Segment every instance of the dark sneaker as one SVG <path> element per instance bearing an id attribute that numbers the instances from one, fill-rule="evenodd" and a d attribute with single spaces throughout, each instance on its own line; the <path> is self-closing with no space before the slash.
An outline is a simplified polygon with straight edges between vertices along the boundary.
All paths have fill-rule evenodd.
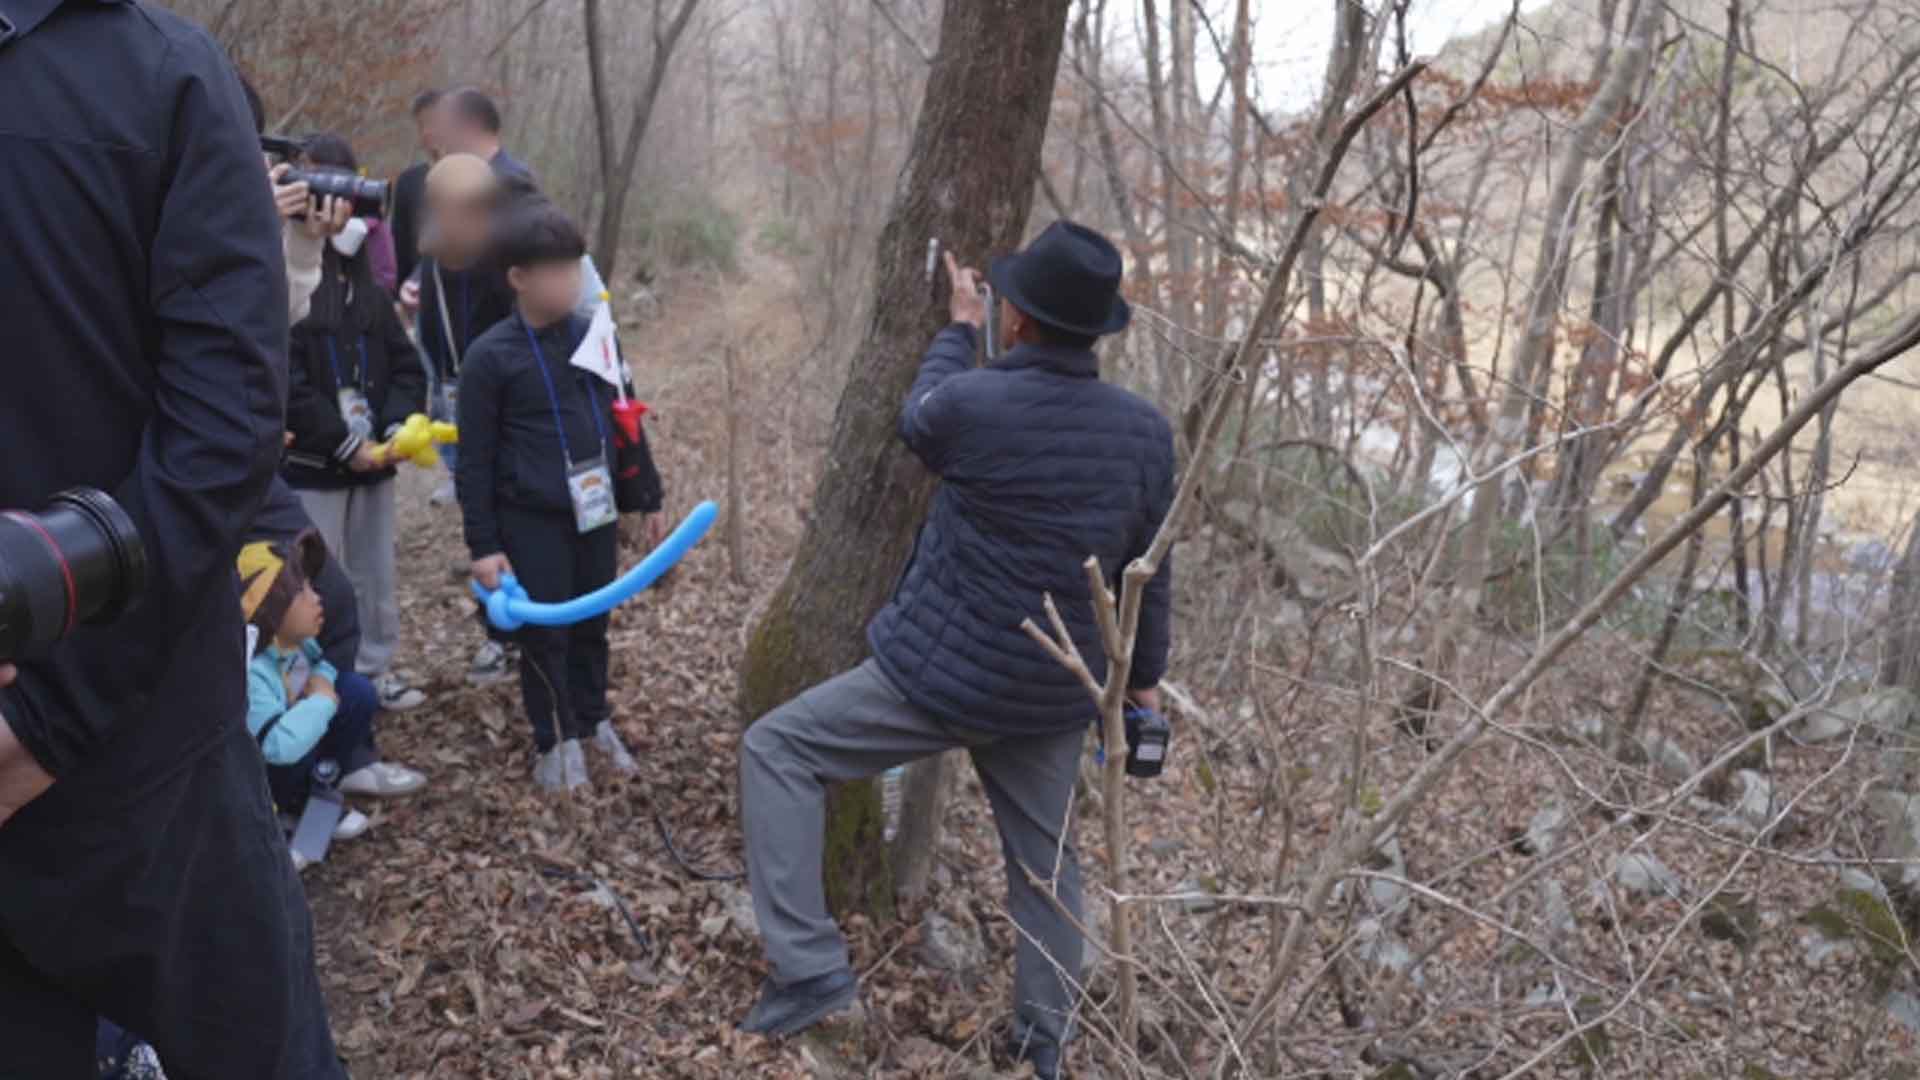
<path id="1" fill-rule="evenodd" d="M 760 997 L 739 1030 L 780 1038 L 798 1034 L 829 1016 L 852 1005 L 857 994 L 857 980 L 851 970 L 842 970 L 784 985 L 769 979 L 763 983 Z"/>

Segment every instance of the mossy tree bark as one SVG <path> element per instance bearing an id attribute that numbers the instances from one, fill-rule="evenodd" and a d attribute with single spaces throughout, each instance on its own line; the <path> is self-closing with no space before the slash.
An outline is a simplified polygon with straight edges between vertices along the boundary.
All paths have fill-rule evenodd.
<path id="1" fill-rule="evenodd" d="M 898 412 L 931 337 L 948 320 L 944 272 L 932 283 L 925 272 L 930 237 L 969 263 L 1020 246 L 1035 190 L 1070 0 L 945 0 L 941 34 L 900 187 L 878 244 L 870 321 L 835 416 L 828 458 L 797 553 L 749 640 L 742 678 L 741 706 L 749 721 L 866 657 L 865 624 L 887 599 L 909 556 L 935 480 L 895 437 Z M 890 917 L 894 893 L 876 784 L 845 785 L 830 798 L 825 877 L 834 909 Z"/>

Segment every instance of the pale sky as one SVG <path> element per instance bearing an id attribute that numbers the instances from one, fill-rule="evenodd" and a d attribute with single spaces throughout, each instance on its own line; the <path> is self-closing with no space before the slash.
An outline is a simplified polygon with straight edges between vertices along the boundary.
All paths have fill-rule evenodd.
<path id="1" fill-rule="evenodd" d="M 1333 0 L 1254 0 L 1255 59 L 1262 103 L 1268 108 L 1296 109 L 1311 103 L 1319 90 L 1334 26 Z M 1415 55 L 1435 52 L 1452 37 L 1472 33 L 1504 17 L 1511 9 L 1511 0 L 1415 0 L 1409 15 L 1410 46 Z M 1202 32 L 1197 72 L 1203 93 L 1209 93 L 1222 75 L 1211 40 Z M 1231 30 L 1232 4 L 1226 0 L 1213 0 L 1214 29 L 1224 36 Z M 1547 0 L 1523 0 L 1522 12 L 1540 9 Z M 1119 28 L 1129 40 L 1134 38 L 1133 28 Z"/>

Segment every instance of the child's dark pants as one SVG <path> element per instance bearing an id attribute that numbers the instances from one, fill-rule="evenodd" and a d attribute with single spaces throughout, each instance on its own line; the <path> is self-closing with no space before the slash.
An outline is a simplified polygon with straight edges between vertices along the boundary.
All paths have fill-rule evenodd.
<path id="1" fill-rule="evenodd" d="M 269 765 L 266 772 L 276 806 L 284 813 L 297 814 L 305 806 L 311 786 L 313 768 L 320 761 L 330 759 L 338 763 L 341 778 L 378 760 L 373 737 L 374 718 L 379 706 L 378 694 L 370 680 L 360 674 L 348 672 L 340 675 L 336 688 L 340 705 L 327 731 L 305 758 L 292 765 Z"/>
<path id="2" fill-rule="evenodd" d="M 539 752 L 546 753 L 562 738 L 589 738 L 599 723 L 609 718 L 607 698 L 609 662 L 608 618 L 604 616 L 565 627 L 523 627 L 516 636 L 521 648 L 520 677 L 526 709 Z M 561 602 L 605 586 L 615 578 L 619 529 L 611 525 L 581 536 L 570 514 L 529 510 L 502 504 L 497 510 L 504 548 L 517 578 L 531 599 L 540 602 Z"/>

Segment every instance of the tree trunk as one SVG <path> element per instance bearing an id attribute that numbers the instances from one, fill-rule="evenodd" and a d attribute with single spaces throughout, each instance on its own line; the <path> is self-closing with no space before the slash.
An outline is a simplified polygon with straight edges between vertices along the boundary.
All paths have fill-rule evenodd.
<path id="1" fill-rule="evenodd" d="M 967 758 L 961 751 L 951 751 L 913 763 L 904 775 L 899 826 L 892 845 L 898 895 L 905 900 L 916 900 L 926 896 L 934 866 L 939 828 L 958 767 Z"/>
<path id="2" fill-rule="evenodd" d="M 868 654 L 863 627 L 890 594 L 909 556 L 935 481 L 896 439 L 897 413 L 929 340 L 947 318 L 944 292 L 929 284 L 924 270 L 930 236 L 971 263 L 1016 247 L 1022 240 L 1037 178 L 1070 0 L 945 0 L 940 47 L 932 65 L 901 188 L 878 243 L 871 319 L 837 409 L 827 462 L 796 557 L 751 635 L 742 672 L 741 712 L 754 719 L 803 690 L 860 662 Z M 838 788 L 830 801 L 826 874 L 829 898 L 837 910 L 862 909 L 882 918 L 892 912 L 893 892 L 878 787 L 867 781 Z"/>
<path id="3" fill-rule="evenodd" d="M 650 65 L 635 98 L 624 143 L 616 153 L 605 45 L 601 39 L 598 0 L 583 0 L 590 88 L 595 121 L 595 134 L 604 200 L 593 257 L 601 274 L 611 285 L 617 265 L 624 225 L 625 209 L 638 159 L 673 56 L 700 0 L 680 0 L 677 10 L 668 18 L 660 8 L 668 0 L 656 0 L 651 12 L 652 23 Z"/>
<path id="4" fill-rule="evenodd" d="M 744 528 L 746 505 L 744 470 L 746 450 L 744 432 L 748 403 L 738 361 L 738 345 L 728 345 L 724 351 L 725 374 L 728 393 L 726 424 L 727 446 L 727 473 L 725 539 L 728 556 L 730 578 L 735 584 L 746 585 L 749 579 Z"/>

